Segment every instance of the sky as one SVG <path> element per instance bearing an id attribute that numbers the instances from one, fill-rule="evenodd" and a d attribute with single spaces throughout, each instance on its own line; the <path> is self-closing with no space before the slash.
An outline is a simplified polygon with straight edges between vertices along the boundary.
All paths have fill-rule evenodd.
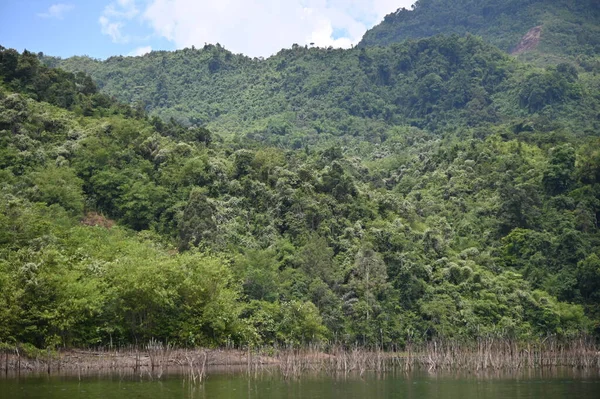
<path id="1" fill-rule="evenodd" d="M 0 45 L 20 51 L 27 50 L 65 58 L 75 55 L 85 55 L 95 58 L 104 59 L 114 55 L 142 55 L 153 50 L 174 50 L 192 46 L 201 47 L 207 43 L 214 44 L 218 43 L 234 53 L 241 53 L 253 57 L 267 57 L 295 44 L 304 45 L 312 43 L 320 48 L 329 46 L 347 48 L 358 43 L 365 31 L 380 22 L 384 16 L 400 8 L 410 8 L 415 0 L 157 0 L 50 0 L 0 0 Z"/>

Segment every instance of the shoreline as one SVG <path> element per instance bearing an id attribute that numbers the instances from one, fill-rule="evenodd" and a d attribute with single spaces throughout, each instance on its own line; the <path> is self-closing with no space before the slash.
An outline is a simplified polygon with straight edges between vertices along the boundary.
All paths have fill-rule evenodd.
<path id="1" fill-rule="evenodd" d="M 469 372 L 482 371 L 514 371 L 530 369 L 548 369 L 565 367 L 583 370 L 600 370 L 600 352 L 589 342 L 577 341 L 566 344 L 551 342 L 534 345 L 489 340 L 480 342 L 476 345 L 461 345 L 454 342 L 435 341 L 416 347 L 408 346 L 403 352 L 396 352 L 356 347 L 352 348 L 334 347 L 325 349 L 320 347 L 290 348 L 267 347 L 252 349 L 180 349 L 162 345 L 108 350 L 68 349 L 56 351 L 40 351 L 34 356 L 25 356 L 16 348 L 12 350 L 6 348 L 0 352 L 0 371 L 3 375 L 25 373 L 64 373 L 124 372 L 131 371 L 160 376 L 170 370 L 179 370 L 201 379 L 209 369 L 240 370 L 254 372 L 262 368 L 275 367 L 285 376 L 294 376 L 307 371 L 320 371 L 330 373 L 345 372 L 357 372 L 362 374 L 368 371 L 385 372 L 392 370 L 460 370 Z"/>

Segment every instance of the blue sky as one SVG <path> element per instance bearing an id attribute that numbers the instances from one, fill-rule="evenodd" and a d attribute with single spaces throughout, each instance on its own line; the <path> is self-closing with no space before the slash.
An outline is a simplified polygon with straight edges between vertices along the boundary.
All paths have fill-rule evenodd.
<path id="1" fill-rule="evenodd" d="M 194 45 L 199 48 L 206 43 L 219 43 L 233 52 L 254 56 L 268 56 L 295 43 L 303 45 L 313 42 L 319 46 L 350 47 L 358 42 L 366 30 L 382 20 L 384 16 L 402 7 L 410 8 L 413 0 L 161 0 L 77 0 L 73 1 L 19 0 L 0 0 L 0 45 L 21 51 L 25 49 L 65 58 L 74 55 L 85 55 L 103 59 L 113 55 L 139 55 L 152 50 L 173 50 Z"/>

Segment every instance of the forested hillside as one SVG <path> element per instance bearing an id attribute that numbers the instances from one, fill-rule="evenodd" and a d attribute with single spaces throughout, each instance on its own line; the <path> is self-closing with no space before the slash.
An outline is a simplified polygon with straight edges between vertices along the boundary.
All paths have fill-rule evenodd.
<path id="1" fill-rule="evenodd" d="M 85 66 L 105 92 L 134 104 L 133 108 L 110 99 L 83 73 L 72 74 L 43 66 L 35 54 L 0 50 L 0 194 L 0 342 L 29 342 L 39 347 L 136 343 L 154 338 L 184 346 L 236 344 L 306 343 L 316 341 L 400 346 L 437 337 L 468 339 L 483 336 L 536 340 L 552 335 L 599 334 L 600 252 L 600 140 L 598 136 L 598 80 L 594 75 L 566 64 L 542 69 L 521 65 L 474 37 L 437 38 L 374 49 L 337 50 L 293 48 L 267 60 L 252 60 L 212 46 L 169 53 L 156 52 L 141 58 L 115 58 L 102 62 L 84 59 L 64 60 L 65 67 Z M 148 117 L 143 108 L 166 118 Z"/>
<path id="2" fill-rule="evenodd" d="M 366 32 L 359 46 L 387 45 L 410 39 L 424 38 L 440 34 L 457 34 L 462 35 L 469 33 L 480 36 L 487 42 L 495 45 L 505 52 L 510 52 L 516 49 L 520 41 L 532 28 L 541 27 L 539 44 L 534 40 L 530 49 L 534 54 L 531 58 L 544 62 L 564 58 L 574 58 L 584 66 L 598 61 L 596 57 L 600 54 L 600 3 L 594 0 L 418 0 L 411 10 L 401 9 L 386 16 L 383 22 Z"/>
<path id="3" fill-rule="evenodd" d="M 383 142 L 387 130 L 393 126 L 414 126 L 432 131 L 463 126 L 481 126 L 491 123 L 524 122 L 546 129 L 549 124 L 566 123 L 577 134 L 598 127 L 597 68 L 589 71 L 564 63 L 541 69 L 521 64 L 479 38 L 450 36 L 403 43 L 384 48 L 366 48 L 341 50 L 294 47 L 266 60 L 252 59 L 231 53 L 219 46 L 206 46 L 202 49 L 187 49 L 174 52 L 154 52 L 142 57 L 113 57 L 103 62 L 78 56 L 66 60 L 44 59 L 72 71 L 82 71 L 90 74 L 104 93 L 141 108 L 168 121 L 171 117 L 182 124 L 203 126 L 222 136 L 246 136 L 261 142 L 295 148 L 337 137 Z"/>

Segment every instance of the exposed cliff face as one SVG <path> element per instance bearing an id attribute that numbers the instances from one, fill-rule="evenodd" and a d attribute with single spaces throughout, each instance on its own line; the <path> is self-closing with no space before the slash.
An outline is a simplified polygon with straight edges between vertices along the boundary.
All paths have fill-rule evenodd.
<path id="1" fill-rule="evenodd" d="M 517 45 L 511 52 L 512 55 L 516 55 L 521 54 L 528 51 L 534 50 L 538 45 L 540 41 L 542 32 L 542 26 L 536 26 L 528 31 L 523 37 Z"/>

